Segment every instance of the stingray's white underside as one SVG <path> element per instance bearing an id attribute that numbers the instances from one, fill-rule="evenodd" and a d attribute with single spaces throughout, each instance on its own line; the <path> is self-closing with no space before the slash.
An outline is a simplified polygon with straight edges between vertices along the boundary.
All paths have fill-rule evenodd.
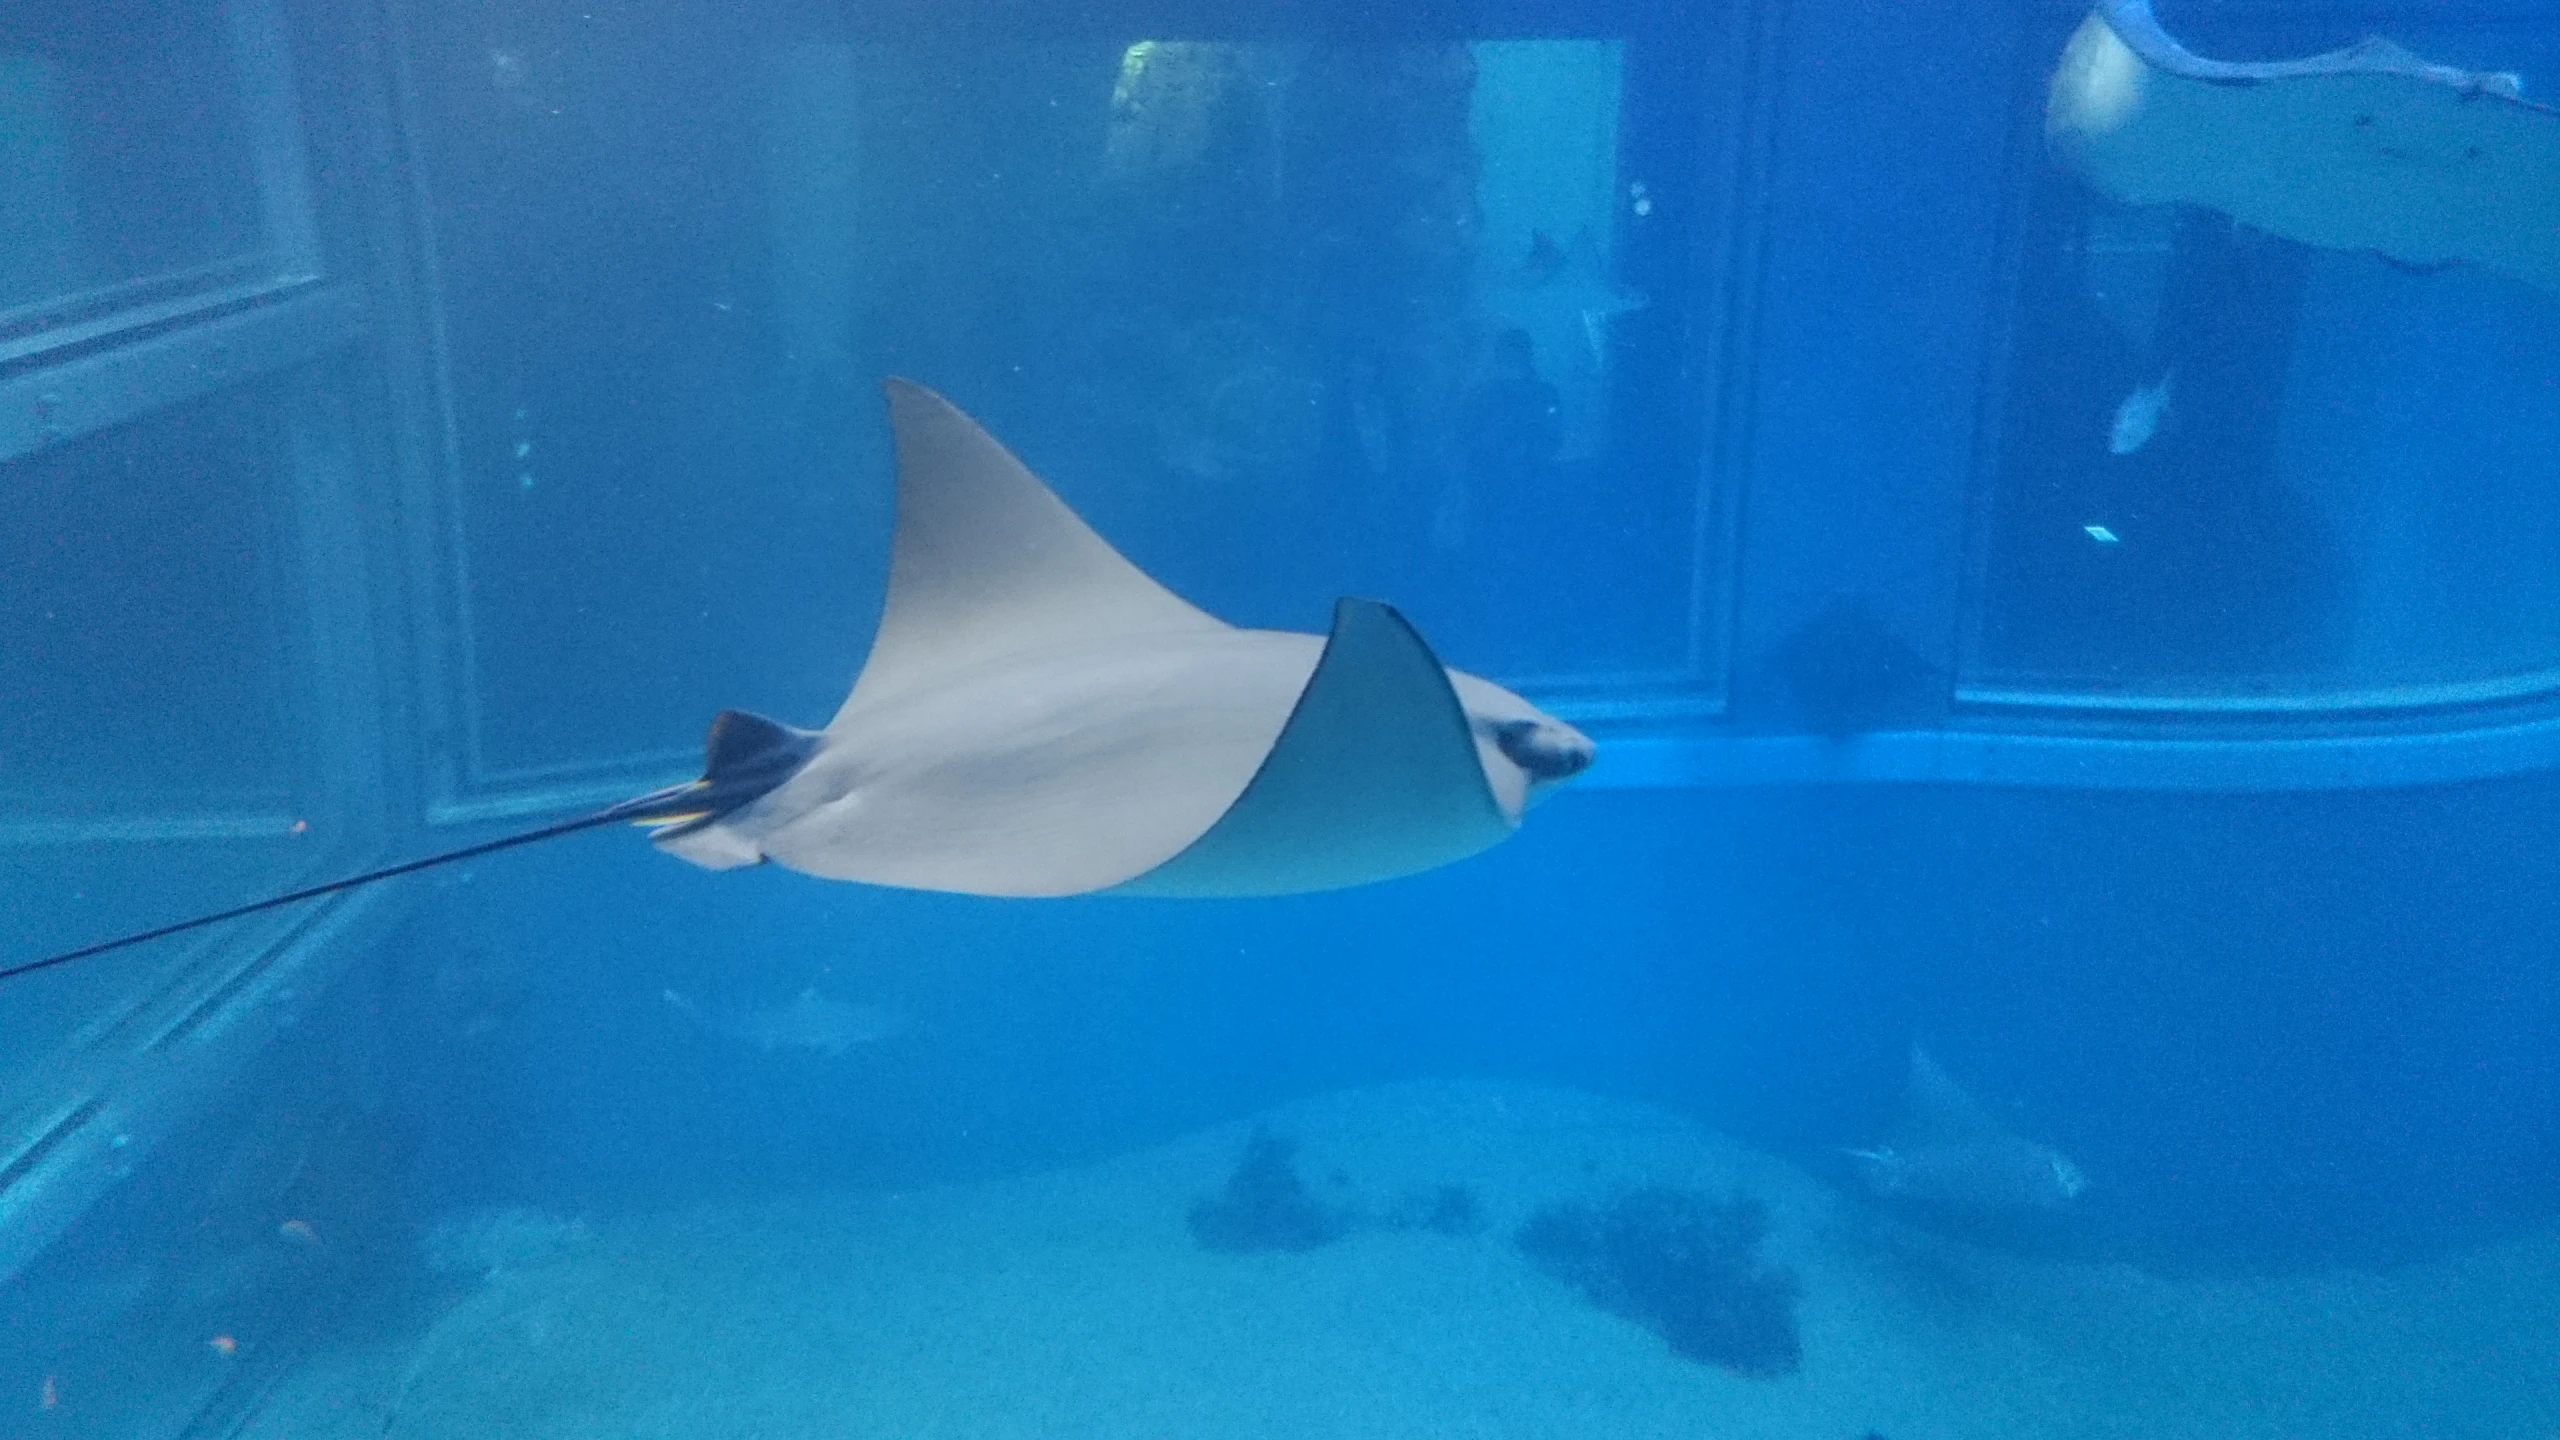
<path id="1" fill-rule="evenodd" d="M 1375 602 L 1339 601 L 1331 636 L 1232 628 L 1177 599 L 1120 557 L 975 424 L 929 391 L 894 381 L 889 390 L 901 464 L 898 528 L 882 629 L 854 690 L 801 766 L 770 791 L 709 823 L 666 830 L 660 845 L 716 869 L 768 860 L 823 878 L 995 896 L 1061 896 L 1113 889 L 1152 895 L 1251 895 L 1321 890 L 1413 873 L 1481 851 L 1511 833 L 1528 804 L 1534 780 L 1497 741 L 1497 726 L 1528 723 L 1566 748 L 1588 743 L 1499 685 L 1443 668 L 1403 618 Z"/>

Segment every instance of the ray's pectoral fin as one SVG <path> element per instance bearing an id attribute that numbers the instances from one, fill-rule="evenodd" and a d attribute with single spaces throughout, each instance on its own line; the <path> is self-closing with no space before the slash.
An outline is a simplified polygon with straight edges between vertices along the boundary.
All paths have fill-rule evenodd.
<path id="1" fill-rule="evenodd" d="M 816 750 L 823 736 L 744 711 L 727 709 L 715 717 L 706 735 L 704 771 L 700 779 L 630 802 L 625 819 L 655 827 L 650 839 L 661 848 L 708 868 L 723 869 L 758 863 L 764 858 L 744 837 L 714 823 L 763 797 L 798 771 Z"/>
<path id="2" fill-rule="evenodd" d="M 1326 647 L 1273 747 L 1243 791 L 1213 825 L 1174 857 L 1110 893 L 1166 896 L 1283 894 L 1339 888 L 1431 869 L 1487 848 L 1507 837 L 1515 825 L 1491 793 L 1470 722 L 1446 671 L 1418 633 L 1396 610 L 1379 602 L 1339 599 Z"/>
<path id="3" fill-rule="evenodd" d="M 2010 1132 L 1961 1087 L 1915 1042 L 1910 1049 L 1903 1118 L 1897 1134 L 1905 1145 L 1953 1144 L 2007 1138 Z"/>
<path id="4" fill-rule="evenodd" d="M 2257 230 L 2326 249 L 2370 252 L 2424 272 L 2467 261 L 2560 296 L 2560 110 L 2525 99 L 2514 73 L 2468 71 L 2429 62 L 2382 38 L 2297 60 L 2228 62 L 2197 56 L 2163 29 L 2149 0 L 2100 0 L 2066 45 L 2049 89 L 2045 130 L 2053 154 L 2110 199 L 2139 207 L 2173 202 L 2213 208 Z"/>

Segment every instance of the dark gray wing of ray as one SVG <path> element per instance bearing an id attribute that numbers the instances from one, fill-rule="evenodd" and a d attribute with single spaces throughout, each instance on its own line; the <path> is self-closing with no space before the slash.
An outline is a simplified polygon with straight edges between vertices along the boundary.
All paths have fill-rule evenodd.
<path id="1" fill-rule="evenodd" d="M 1173 858 L 1112 892 L 1131 894 L 1275 894 L 1337 888 L 1429 869 L 1483 850 L 1505 838 L 1514 828 L 1489 791 L 1470 723 L 1438 658 L 1401 614 L 1380 602 L 1339 599 L 1325 650 L 1273 748 L 1234 803 L 1209 830 Z"/>

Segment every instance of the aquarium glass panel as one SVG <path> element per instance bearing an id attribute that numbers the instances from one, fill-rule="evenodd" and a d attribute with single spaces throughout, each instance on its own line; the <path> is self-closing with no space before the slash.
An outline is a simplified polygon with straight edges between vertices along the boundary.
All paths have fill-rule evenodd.
<path id="1" fill-rule="evenodd" d="M 0 204 L 0 339 L 102 306 L 137 301 L 224 262 L 250 257 L 266 243 L 256 165 L 233 60 L 234 11 L 254 8 L 203 1 L 99 0 L 95 3 L 11 5 L 0 11 L 0 175 L 6 175 L 6 204 Z"/>
<path id="2" fill-rule="evenodd" d="M 1694 675 L 1708 634 L 1697 370 L 1688 351 L 1702 229 L 1726 215 L 1701 197 L 1695 83 L 1658 48 L 1612 39 L 1325 44 L 1155 38 L 859 41 L 736 35 L 618 55 L 610 31 L 566 33 L 533 18 L 435 43 L 422 69 L 453 354 L 466 673 L 456 679 L 478 778 L 503 782 L 570 773 L 600 757 L 651 753 L 679 765 L 711 708 L 749 703 L 811 724 L 831 711 L 858 663 L 884 577 L 890 491 L 880 378 L 909 375 L 968 408 L 1133 561 L 1190 600 L 1235 623 L 1320 631 L 1338 594 L 1395 598 L 1452 663 L 1528 685 Z"/>
<path id="3" fill-rule="evenodd" d="M 2120 204 L 2073 177 L 2038 144 L 2027 186 L 2013 340 L 1995 411 L 1993 474 L 1981 499 L 1974 625 L 1963 681 L 1980 695 L 2035 691 L 2170 704 L 2384 704 L 2440 701 L 2548 688 L 2560 663 L 2560 501 L 2549 459 L 2560 447 L 2560 287 L 2469 259 L 2411 263 L 2365 249 L 2300 244 L 2201 206 Z M 2422 18 L 2394 25 L 2393 38 L 2430 59 L 2560 76 L 2560 41 L 2520 25 L 2427 26 Z M 2280 35 L 2233 28 L 2187 37 L 2216 56 L 2304 53 L 2357 38 L 2298 25 Z"/>
<path id="4" fill-rule="evenodd" d="M 10 496 L 9 522 L 0 526 L 0 667 L 9 699 L 0 709 L 0 902 L 12 917 L 11 963 L 237 900 L 277 883 L 329 836 L 293 828 L 296 783 L 310 772 L 287 715 L 295 672 L 285 648 L 296 611 L 278 491 L 288 477 L 280 413 L 265 390 L 233 391 L 0 465 L 0 492 Z M 112 1022 L 111 998 L 129 994 L 172 961 L 167 946 L 22 978 L 0 993 L 0 1090 L 78 1028 Z"/>
<path id="5" fill-rule="evenodd" d="M 23 806 L 34 796 L 59 795 L 61 809 L 87 814 L 268 796 L 281 789 L 287 752 L 282 716 L 276 484 L 284 462 L 276 412 L 260 393 L 234 391 L 46 450 L 2 466 L 12 518 L 0 535 L 0 606 L 10 618 L 0 640 L 13 703 L 0 709 L 0 784 Z"/>

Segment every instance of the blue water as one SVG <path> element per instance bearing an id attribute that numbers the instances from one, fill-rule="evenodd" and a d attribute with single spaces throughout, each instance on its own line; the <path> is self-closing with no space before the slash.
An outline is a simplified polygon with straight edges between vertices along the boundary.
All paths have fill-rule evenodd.
<path id="1" fill-rule="evenodd" d="M 892 491 L 880 377 L 927 382 L 983 420 L 1142 570 L 1236 624 L 1318 631 L 1338 594 L 1393 600 L 1452 665 L 1511 682 L 1595 735 L 1603 762 L 1482 857 L 1370 889 L 1260 901 L 1001 901 L 693 869 L 617 827 L 416 878 L 292 987 L 225 991 L 273 1037 L 190 1071 L 131 1019 L 249 950 L 144 951 L 0 989 L 9 1186 L 31 1196 L 60 1096 L 158 1093 L 170 1119 L 63 1218 L 29 1200 L 0 1223 L 64 1236 L 20 1283 L 98 1324 L 76 1341 L 1 1331 L 0 1377 L 139 1370 L 214 1297 L 262 1294 L 279 1355 L 422 1326 L 451 1296 L 420 1276 L 415 1237 L 456 1213 L 645 1216 L 768 1198 L 1014 1177 L 1121 1156 L 1310 1095 L 1424 1077 L 1493 1077 L 1655 1103 L 1860 1195 L 1846 1154 L 1893 1131 L 1915 1042 L 2006 1124 L 2072 1157 L 2091 1185 L 2061 1212 L 1981 1214 L 1853 1198 L 1941 1238 L 2183 1277 L 2385 1268 L 2549 1232 L 2560 1211 L 2560 1025 L 2549 676 L 2560 656 L 2549 457 L 2560 427 L 2560 298 L 2472 266 L 2423 271 L 2271 238 L 2209 210 L 2109 207 L 2042 153 L 2036 105 L 2071 15 L 2030 7 L 1514 7 L 1351 21 L 1311 8 L 927 18 L 657 1 L 404 8 L 391 27 L 288 10 L 299 131 L 213 85 L 244 32 L 172 24 L 163 115 L 109 39 L 123 12 L 1 24 L 4 110 L 24 176 L 93 228 L 2 230 L 0 384 L 109 385 L 27 338 L 99 317 L 38 304 L 281 243 L 240 205 L 261 134 L 298 133 L 321 269 L 370 308 L 325 355 L 7 452 L 5 782 L 24 813 L 0 887 L 31 919 L 25 957 L 556 817 L 689 774 L 705 717 L 731 705 L 815 726 L 839 703 L 880 612 Z M 1877 780 L 1858 758 L 1939 729 L 2032 741 L 2333 744 L 2345 782 L 2129 786 L 2104 767 L 2017 784 Z M 2553 74 L 2560 10 L 2343 6 L 2288 17 L 2200 2 L 2163 16 L 2207 54 L 2300 55 L 2378 29 L 2446 62 Z M 895 1011 L 907 1028 L 844 1057 L 756 1049 L 687 1020 L 669 991 L 733 1014 L 809 989 Z M 2513 726 L 2500 762 L 2387 785 L 2354 740 Z M 203 1279 L 292 1219 L 328 1238 L 328 1264 Z M 2135 454 L 2103 453 L 2121 398 L 2166 372 L 2175 398 Z M 248 1405 L 203 1377 L 129 1434 Z M 125 95 L 130 147 L 82 130 Z"/>

